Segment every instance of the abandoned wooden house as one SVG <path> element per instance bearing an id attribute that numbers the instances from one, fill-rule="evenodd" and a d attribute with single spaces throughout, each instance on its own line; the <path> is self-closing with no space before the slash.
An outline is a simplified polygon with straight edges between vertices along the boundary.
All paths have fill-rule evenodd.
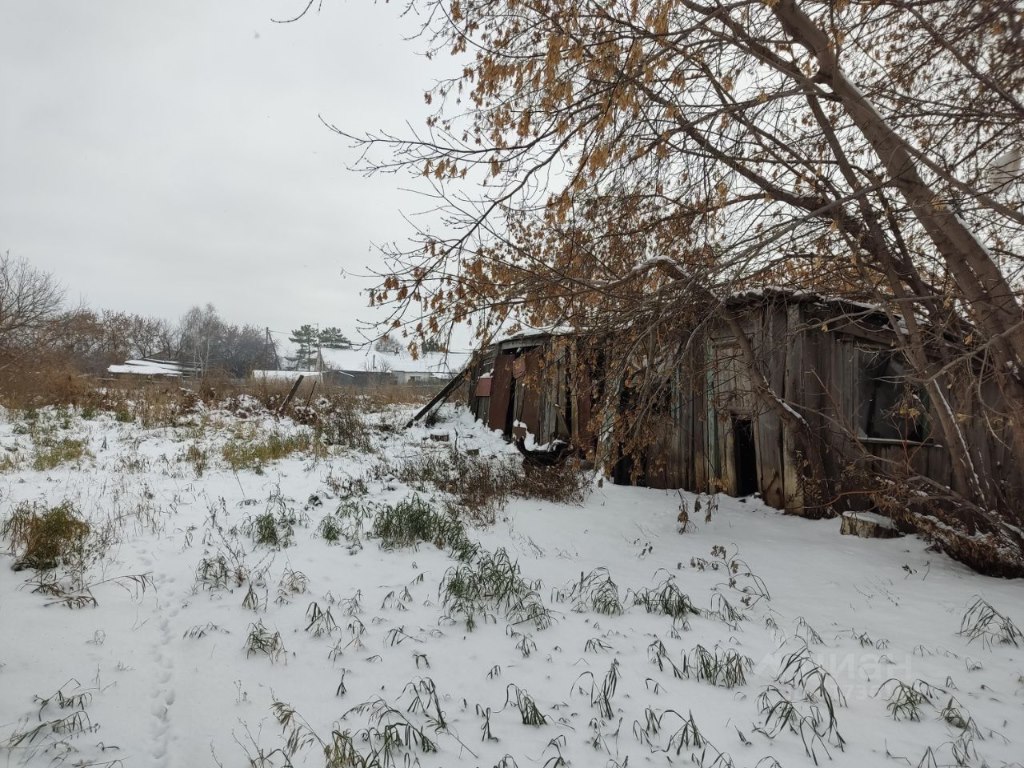
<path id="1" fill-rule="evenodd" d="M 897 343 L 900 321 L 873 307 L 850 301 L 776 290 L 736 295 L 725 303 L 735 324 L 716 319 L 703 325 L 685 360 L 660 373 L 667 381 L 666 396 L 655 421 L 658 425 L 643 451 L 629 456 L 615 456 L 618 441 L 610 420 L 594 423 L 603 372 L 595 370 L 580 372 L 574 360 L 576 344 L 569 334 L 527 333 L 502 340 L 483 351 L 471 373 L 469 405 L 477 417 L 510 438 L 515 430 L 530 432 L 536 443 L 566 439 L 610 468 L 614 481 L 740 496 L 758 493 L 768 505 L 793 513 L 817 516 L 845 510 L 874 508 L 885 483 L 909 474 L 929 479 L 939 489 L 955 485 L 950 456 L 936 436 L 928 400 L 908 379 Z M 1005 445 L 983 426 L 966 425 L 982 467 L 1020 499 L 1024 477 L 1000 477 Z M 741 327 L 750 345 L 741 344 L 735 328 Z M 961 418 L 966 401 L 951 405 Z M 624 402 L 630 383 L 618 382 Z M 759 388 L 751 369 L 764 375 Z"/>

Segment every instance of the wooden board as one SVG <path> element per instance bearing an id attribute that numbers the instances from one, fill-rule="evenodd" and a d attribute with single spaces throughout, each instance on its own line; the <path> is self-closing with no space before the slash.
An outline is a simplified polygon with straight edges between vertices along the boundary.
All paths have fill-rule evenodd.
<path id="1" fill-rule="evenodd" d="M 495 358 L 487 423 L 490 428 L 505 431 L 507 426 L 506 420 L 509 403 L 513 393 L 512 360 L 511 355 L 503 354 Z"/>
<path id="2" fill-rule="evenodd" d="M 517 368 L 521 368 L 522 372 L 516 379 L 516 386 L 520 393 L 520 408 L 516 417 L 526 425 L 527 430 L 539 440 L 546 441 L 547 436 L 542 434 L 540 420 L 543 379 L 540 371 L 542 350 L 534 349 L 517 359 L 513 366 L 513 376 Z"/>

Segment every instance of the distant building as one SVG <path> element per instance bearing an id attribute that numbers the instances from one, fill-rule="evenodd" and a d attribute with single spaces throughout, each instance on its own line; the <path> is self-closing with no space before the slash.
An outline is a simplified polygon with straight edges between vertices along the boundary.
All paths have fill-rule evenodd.
<path id="1" fill-rule="evenodd" d="M 370 347 L 347 349 L 321 349 L 318 361 L 326 382 L 339 385 L 369 387 L 391 384 L 405 385 L 412 384 L 423 384 L 432 385 L 449 380 L 463 368 L 469 359 L 469 353 L 425 353 L 414 359 L 406 350 L 396 353 L 380 352 Z"/>
<path id="2" fill-rule="evenodd" d="M 323 378 L 321 372 L 313 370 L 253 370 L 250 375 L 251 378 L 266 381 L 282 381 L 290 383 L 294 381 L 300 375 L 304 377 L 304 380 L 315 380 L 319 381 Z"/>
<path id="3" fill-rule="evenodd" d="M 107 367 L 107 372 L 117 377 L 176 378 L 194 378 L 197 374 L 197 369 L 192 366 L 187 366 L 175 361 L 160 360 L 147 358 L 136 360 L 128 360 L 121 364 L 114 364 Z"/>

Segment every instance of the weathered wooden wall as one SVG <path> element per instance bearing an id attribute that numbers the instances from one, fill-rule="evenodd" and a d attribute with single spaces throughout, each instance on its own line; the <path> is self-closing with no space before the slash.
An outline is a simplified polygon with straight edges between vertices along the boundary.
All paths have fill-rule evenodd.
<path id="1" fill-rule="evenodd" d="M 744 483 L 738 472 L 743 447 L 750 448 L 735 430 L 749 423 L 756 460 L 756 488 L 767 504 L 796 513 L 815 508 L 862 509 L 871 505 L 864 478 L 910 471 L 946 486 L 953 482 L 948 451 L 928 436 L 921 442 L 867 437 L 860 431 L 864 369 L 861 356 L 881 354 L 893 349 L 894 334 L 882 326 L 884 316 L 818 301 L 760 300 L 738 305 L 735 310 L 769 387 L 806 422 L 815 441 L 804 450 L 816 451 L 823 477 L 807 477 L 809 463 L 796 450 L 801 440 L 779 415 L 778 406 L 757 397 L 736 339 L 724 323 L 711 323 L 689 347 L 689 355 L 672 374 L 672 389 L 662 427 L 647 449 L 641 474 L 649 486 L 735 494 Z M 494 347 L 476 375 L 494 369 L 490 397 L 471 400 L 471 406 L 494 428 L 509 432 L 509 403 L 514 420 L 524 422 L 539 443 L 569 437 L 585 452 L 593 449 L 592 401 L 587 377 L 574 376 L 575 390 L 570 386 L 570 371 L 576 369 L 573 344 L 563 338 L 535 337 L 525 340 L 510 340 Z M 1024 501 L 1024 478 L 1008 476 L 1010 440 L 1001 439 L 973 411 L 971 392 L 955 408 L 976 451 L 978 466 L 1006 494 Z M 515 359 L 525 359 L 525 374 L 514 377 Z M 986 394 L 995 401 L 999 393 Z"/>

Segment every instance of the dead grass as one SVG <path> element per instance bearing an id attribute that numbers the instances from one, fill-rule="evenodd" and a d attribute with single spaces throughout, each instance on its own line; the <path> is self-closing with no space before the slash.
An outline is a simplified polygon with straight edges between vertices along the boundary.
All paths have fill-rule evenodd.
<path id="1" fill-rule="evenodd" d="M 291 412 L 291 416 L 296 422 L 312 427 L 316 441 L 325 446 L 336 446 L 369 453 L 372 449 L 369 431 L 362 415 L 362 402 L 350 393 L 342 390 L 329 390 L 326 394 L 294 408 Z"/>
<path id="2" fill-rule="evenodd" d="M 283 435 L 279 433 L 272 433 L 262 436 L 245 433 L 226 442 L 222 449 L 222 457 L 233 471 L 248 469 L 261 474 L 267 464 L 287 457 L 296 453 L 313 452 L 318 444 L 308 432 L 302 432 L 291 435 Z"/>
<path id="3" fill-rule="evenodd" d="M 589 484 L 586 473 L 582 472 L 575 461 L 570 460 L 553 467 L 532 467 L 525 464 L 515 476 L 511 492 L 518 497 L 540 499 L 555 503 L 582 504 L 586 497 Z"/>
<path id="4" fill-rule="evenodd" d="M 75 463 L 90 455 L 84 440 L 69 438 L 48 439 L 38 444 L 33 462 L 33 468 L 38 471 L 45 471 L 66 463 Z"/>
<path id="5" fill-rule="evenodd" d="M 11 549 L 16 555 L 15 570 L 30 568 L 40 570 L 49 570 L 82 556 L 90 529 L 89 524 L 81 517 L 70 501 L 66 501 L 48 510 L 31 503 L 20 503 L 11 516 L 0 527 L 0 535 L 6 538 Z"/>
<path id="6" fill-rule="evenodd" d="M 428 491 L 430 486 L 450 495 L 452 510 L 482 524 L 491 524 L 510 497 L 537 498 L 557 503 L 583 503 L 588 485 L 586 475 L 572 462 L 553 467 L 524 467 L 518 456 L 492 458 L 468 455 L 453 446 L 446 449 L 424 454 L 394 465 L 382 461 L 375 471 L 379 474 L 391 473 L 399 480 L 420 491 Z"/>
<path id="7" fill-rule="evenodd" d="M 372 389 L 362 390 L 354 389 L 350 390 L 363 400 L 368 410 L 373 411 L 379 411 L 393 405 L 424 405 L 445 386 L 445 382 L 439 382 L 386 385 Z M 456 402 L 463 402 L 466 398 L 457 391 L 450 396 L 449 401 Z"/>
<path id="8" fill-rule="evenodd" d="M 94 387 L 93 380 L 81 374 L 67 361 L 57 356 L 42 354 L 19 355 L 0 354 L 0 402 L 6 407 L 17 410 L 44 407 L 50 405 L 79 405 L 87 398 Z"/>

